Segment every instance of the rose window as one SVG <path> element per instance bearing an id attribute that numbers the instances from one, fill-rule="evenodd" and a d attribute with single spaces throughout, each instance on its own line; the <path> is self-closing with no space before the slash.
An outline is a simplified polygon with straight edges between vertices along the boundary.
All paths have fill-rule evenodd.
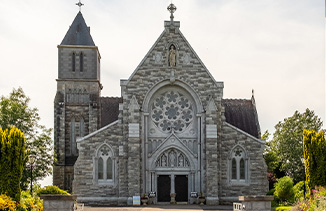
<path id="1" fill-rule="evenodd" d="M 189 99 L 180 93 L 175 91 L 168 91 L 155 98 L 152 104 L 151 118 L 157 127 L 164 132 L 171 132 L 172 130 L 176 132 L 182 132 L 189 126 L 192 121 L 194 117 L 194 113 L 193 108 Z"/>

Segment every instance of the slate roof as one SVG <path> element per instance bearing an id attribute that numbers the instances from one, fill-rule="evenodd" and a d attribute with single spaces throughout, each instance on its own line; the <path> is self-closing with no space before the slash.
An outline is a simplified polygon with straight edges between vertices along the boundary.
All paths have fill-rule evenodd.
<path id="1" fill-rule="evenodd" d="M 254 98 L 250 99 L 252 100 L 234 99 L 222 99 L 222 104 L 225 108 L 225 112 L 226 122 L 227 122 L 240 129 L 257 138 L 260 138 L 260 128 L 258 120 L 258 116 L 255 104 Z"/>
<path id="2" fill-rule="evenodd" d="M 251 100 L 237 99 L 222 99 L 222 104 L 225 108 L 225 112 L 226 122 L 257 138 L 260 138 L 260 128 L 258 120 L 258 117 L 253 97 Z M 103 127 L 117 120 L 118 120 L 119 110 L 119 103 L 122 103 L 122 98 L 118 97 L 100 97 L 101 109 L 101 127 Z"/>
<path id="3" fill-rule="evenodd" d="M 119 103 L 122 103 L 122 98 L 118 97 L 102 97 L 100 98 L 101 110 L 101 127 L 103 127 L 117 120 L 118 120 L 119 110 Z"/>
<path id="4" fill-rule="evenodd" d="M 75 18 L 72 24 L 66 34 L 60 45 L 78 45 L 91 46 L 95 46 L 95 44 L 90 34 L 90 30 L 87 26 L 81 12 L 79 12 Z"/>

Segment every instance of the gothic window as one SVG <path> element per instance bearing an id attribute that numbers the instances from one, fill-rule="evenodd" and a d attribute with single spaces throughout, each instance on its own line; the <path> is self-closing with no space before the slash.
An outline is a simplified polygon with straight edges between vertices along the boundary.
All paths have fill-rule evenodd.
<path id="1" fill-rule="evenodd" d="M 70 125 L 71 129 L 71 153 L 72 155 L 76 155 L 77 153 L 76 138 L 76 129 L 75 118 L 72 118 L 71 121 Z"/>
<path id="2" fill-rule="evenodd" d="M 104 144 L 98 149 L 97 154 L 95 160 L 96 163 L 95 168 L 96 166 L 95 173 L 95 178 L 96 182 L 100 184 L 103 183 L 113 183 L 114 179 L 115 171 L 115 159 L 114 154 L 110 146 L 106 144 Z"/>
<path id="3" fill-rule="evenodd" d="M 80 72 L 83 72 L 83 64 L 84 56 L 83 52 L 81 52 L 79 58 L 80 56 Z"/>
<path id="4" fill-rule="evenodd" d="M 168 91 L 163 93 L 155 98 L 151 106 L 152 111 L 151 112 L 151 118 L 156 126 L 163 132 L 169 133 L 173 131 L 179 133 L 183 132 L 192 122 L 194 118 L 194 111 L 193 106 L 191 102 L 187 97 L 180 93 L 176 91 Z"/>
<path id="5" fill-rule="evenodd" d="M 162 153 L 158 158 L 155 163 L 156 168 L 157 167 L 164 168 L 189 168 L 190 166 L 189 160 L 188 159 L 185 155 L 185 154 L 180 151 L 176 149 L 171 149 Z"/>
<path id="6" fill-rule="evenodd" d="M 76 65 L 75 67 L 76 63 L 76 55 L 74 51 L 72 54 L 72 71 L 75 72 L 75 69 Z"/>
<path id="7" fill-rule="evenodd" d="M 85 127 L 84 120 L 82 117 L 80 120 L 80 137 L 84 137 L 85 133 Z"/>
<path id="8" fill-rule="evenodd" d="M 243 148 L 239 146 L 237 146 L 232 150 L 230 160 L 230 168 L 229 166 L 230 172 L 230 177 L 232 182 L 239 183 L 237 182 L 243 183 L 247 182 L 248 178 L 248 162 L 246 156 L 246 154 Z"/>

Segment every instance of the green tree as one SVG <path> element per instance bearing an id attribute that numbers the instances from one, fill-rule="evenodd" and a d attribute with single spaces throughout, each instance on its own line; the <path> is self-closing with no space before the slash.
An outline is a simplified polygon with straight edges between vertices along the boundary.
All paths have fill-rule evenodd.
<path id="1" fill-rule="evenodd" d="M 303 133 L 303 147 L 305 162 L 305 167 L 306 179 L 309 189 L 309 194 L 311 194 L 311 190 L 317 186 L 326 186 L 326 143 L 323 131 L 317 132 L 313 130 L 312 131 L 304 130 Z"/>
<path id="2" fill-rule="evenodd" d="M 12 125 L 20 129 L 25 135 L 26 142 L 26 146 L 29 151 L 29 157 L 34 156 L 36 162 L 32 163 L 28 160 L 23 172 L 23 176 L 21 180 L 21 188 L 26 190 L 31 179 L 31 169 L 30 165 L 33 165 L 33 177 L 32 175 L 33 180 L 39 180 L 52 173 L 52 165 L 54 161 L 53 148 L 53 142 L 51 138 L 52 129 L 48 129 L 44 126 L 39 124 L 40 119 L 37 108 L 33 108 L 29 107 L 30 98 L 26 96 L 22 88 L 18 88 L 17 90 L 15 89 L 10 93 L 9 97 L 2 96 L 0 100 L 0 126 L 4 129 L 8 128 Z"/>
<path id="3" fill-rule="evenodd" d="M 26 154 L 24 133 L 19 130 L 12 125 L 9 129 L 2 130 L 0 127 L 0 189 L 0 194 L 5 194 L 9 196 L 17 202 L 21 201 L 20 200 L 20 191 L 21 193 L 20 185 L 20 181 L 22 177 L 22 173 L 26 162 Z"/>
<path id="4" fill-rule="evenodd" d="M 308 109 L 302 114 L 296 110 L 293 116 L 285 118 L 283 122 L 280 121 L 275 127 L 276 131 L 274 132 L 273 137 L 271 144 L 272 151 L 274 151 L 278 156 L 280 160 L 281 164 L 281 170 L 286 172 L 288 176 L 292 177 L 295 183 L 304 180 L 304 166 L 303 145 L 303 141 L 302 134 L 304 129 L 313 130 L 319 131 L 323 123 L 322 122 L 319 117 L 315 115 L 314 111 Z"/>

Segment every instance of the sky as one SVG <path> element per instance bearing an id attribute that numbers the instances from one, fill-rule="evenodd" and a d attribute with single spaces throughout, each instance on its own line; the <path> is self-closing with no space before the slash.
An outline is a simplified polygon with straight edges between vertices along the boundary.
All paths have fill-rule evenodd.
<path id="1" fill-rule="evenodd" d="M 253 89 L 262 133 L 268 129 L 273 134 L 275 125 L 285 118 L 293 115 L 295 111 L 304 112 L 306 108 L 313 110 L 325 123 L 325 2 L 318 0 L 173 0 L 178 10 L 174 13 L 175 20 L 181 22 L 180 30 L 216 80 L 224 82 L 224 98 L 241 99 L 250 99 Z M 13 88 L 22 87 L 26 95 L 31 98 L 30 106 L 38 108 L 42 124 L 49 128 L 53 128 L 53 103 L 56 90 L 56 79 L 58 75 L 58 46 L 78 12 L 77 0 L 18 0 L 12 1 L 0 0 L 0 95 L 8 96 Z M 83 0 L 81 10 L 87 25 L 91 27 L 91 35 L 101 54 L 101 81 L 103 85 L 102 96 L 120 96 L 120 79 L 128 79 L 164 29 L 164 20 L 169 20 L 170 15 L 167 8 L 171 0 Z M 49 178 L 41 184 L 52 183 Z"/>

